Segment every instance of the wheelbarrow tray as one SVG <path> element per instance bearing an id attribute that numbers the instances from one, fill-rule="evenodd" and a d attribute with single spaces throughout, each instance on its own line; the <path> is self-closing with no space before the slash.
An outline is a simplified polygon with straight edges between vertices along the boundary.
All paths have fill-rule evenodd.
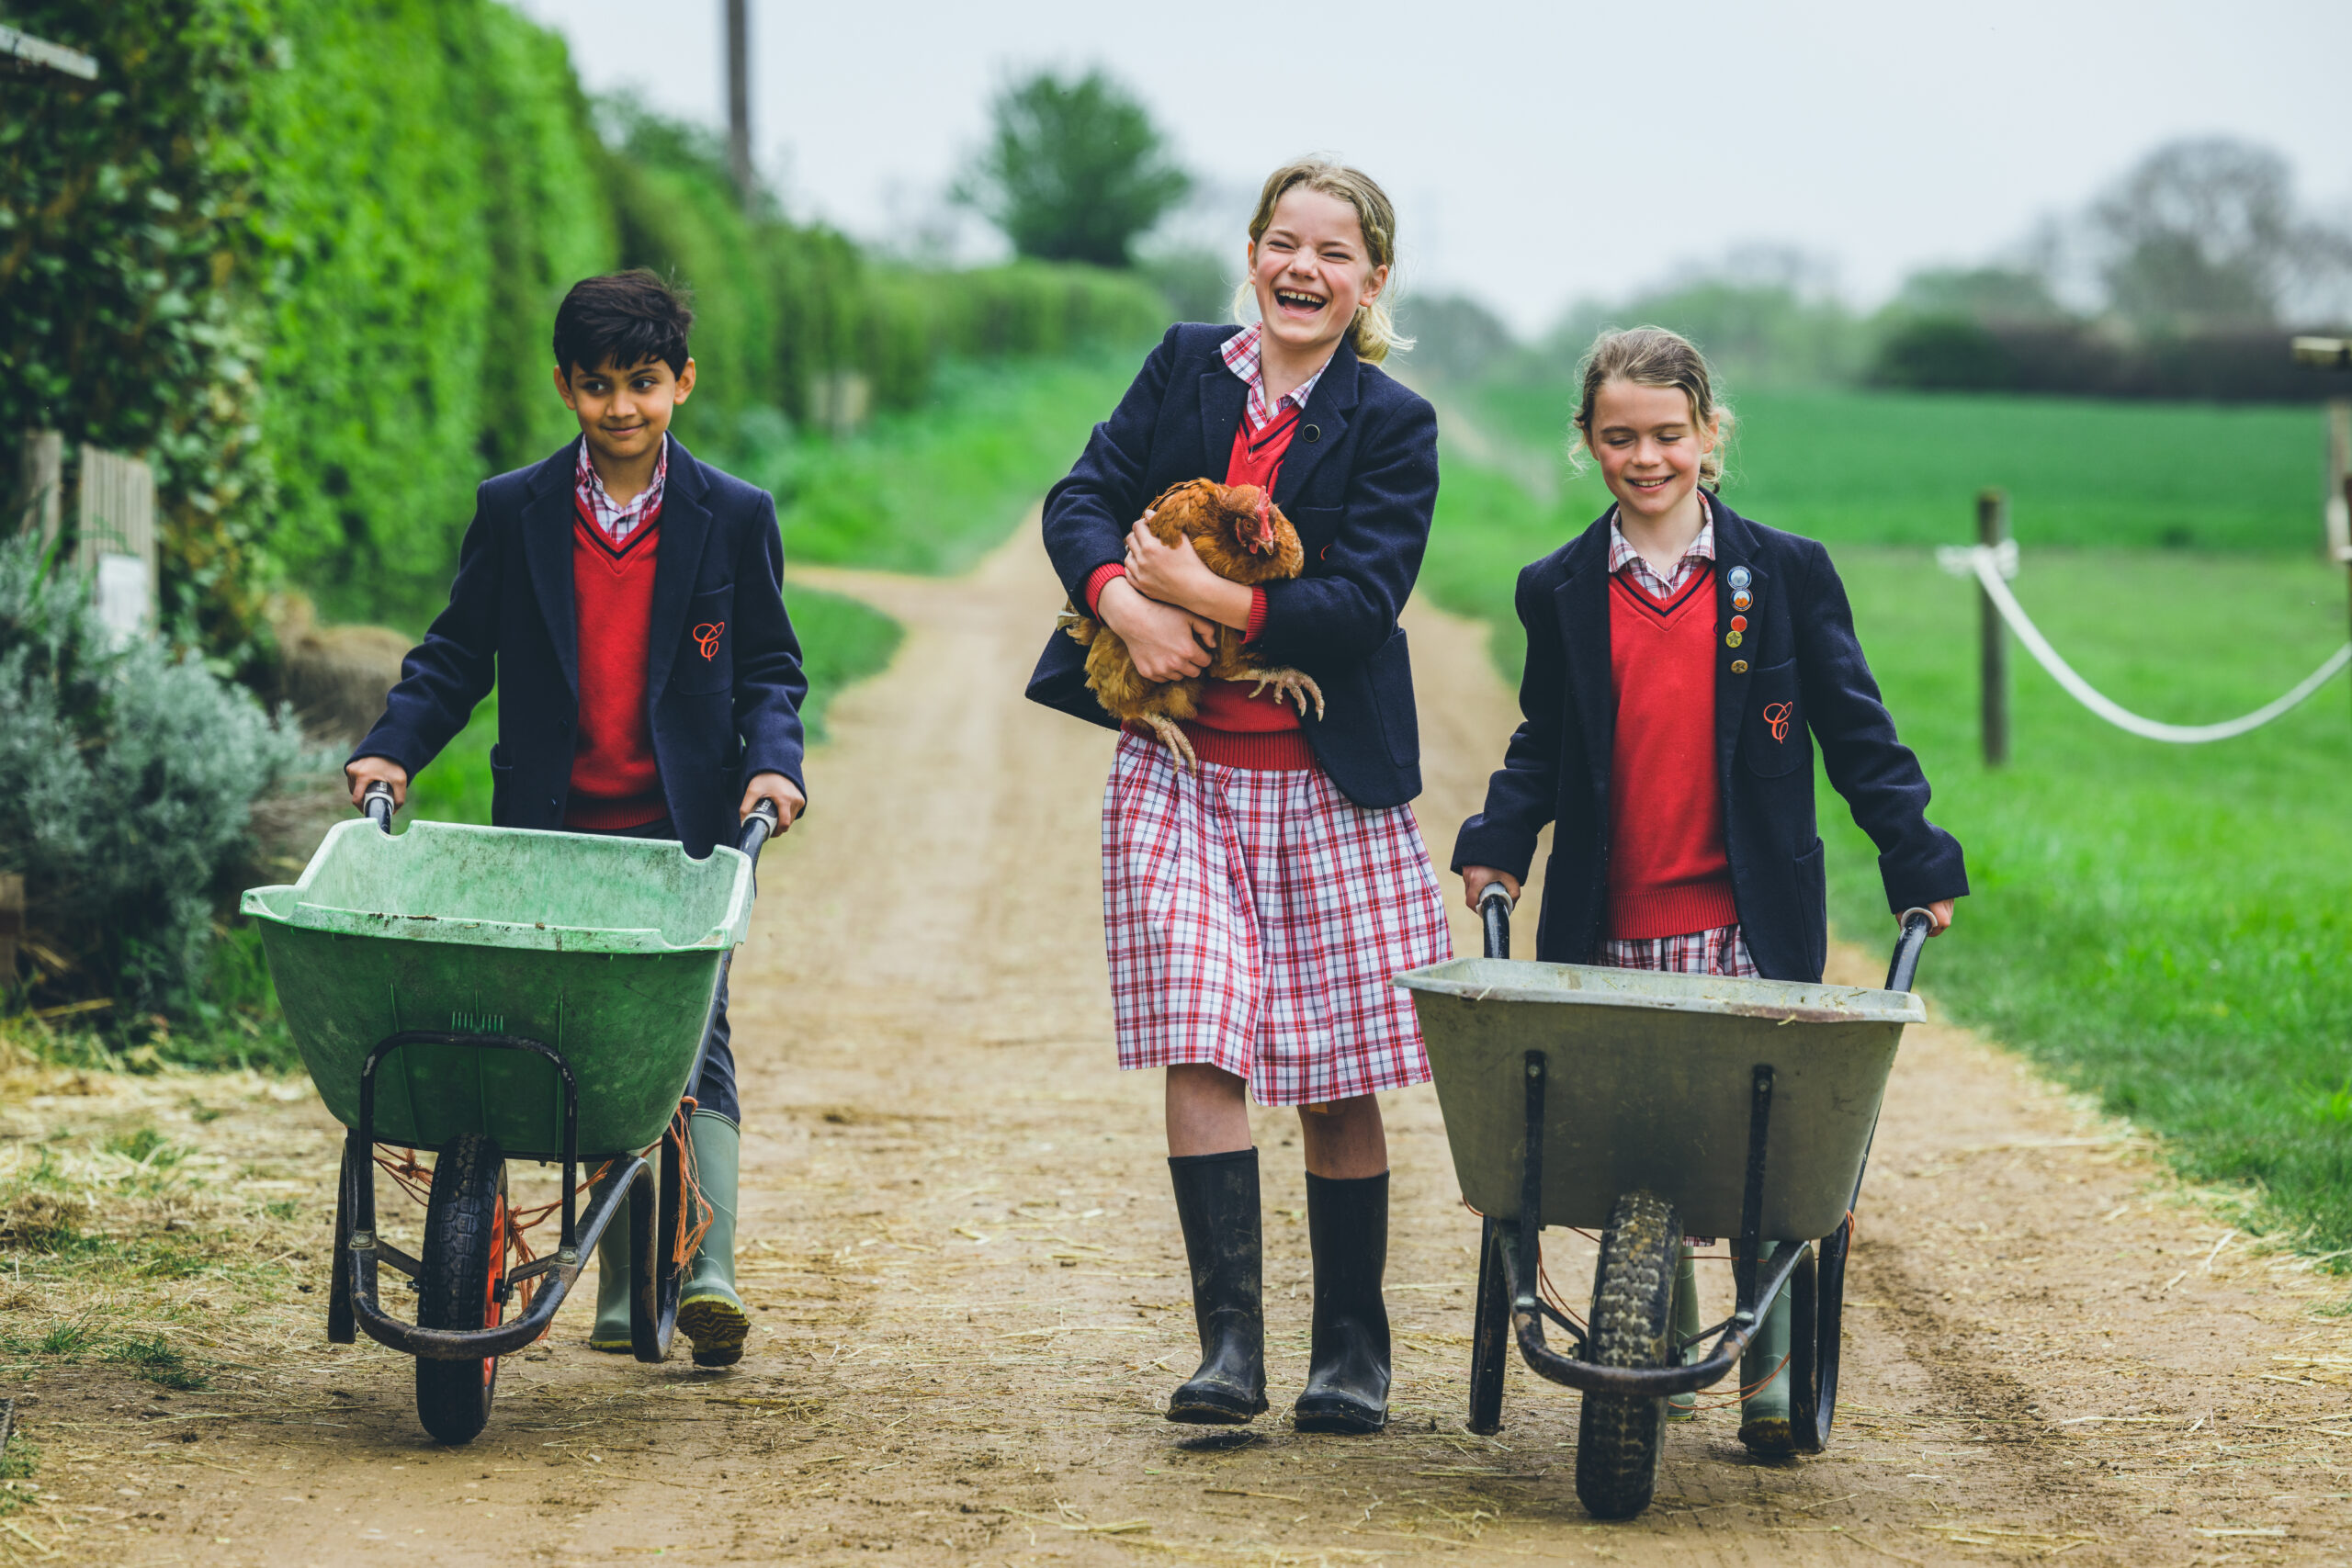
<path id="1" fill-rule="evenodd" d="M 1740 1232 L 1755 1067 L 1774 1069 L 1760 1233 L 1770 1238 L 1821 1238 L 1841 1224 L 1853 1196 L 1904 1025 L 1925 1021 L 1924 1004 L 1909 992 L 1489 959 L 1462 959 L 1413 970 L 1396 979 L 1414 996 L 1464 1199 L 1496 1220 L 1517 1220 L 1527 1133 L 1527 1053 L 1543 1052 L 1551 1086 L 1544 1099 L 1541 1179 L 1543 1224 L 1602 1229 L 1620 1193 L 1645 1189 L 1673 1203 L 1689 1233 L 1729 1237 Z"/>
<path id="2" fill-rule="evenodd" d="M 578 1152 L 585 1157 L 644 1149 L 662 1135 L 695 1071 L 725 956 L 745 933 L 752 899 L 752 861 L 730 847 L 697 862 L 673 842 L 418 822 L 395 838 L 356 819 L 332 829 L 296 884 L 247 890 L 241 908 L 256 921 L 289 1029 L 327 1109 L 348 1127 L 358 1124 L 361 1066 L 377 1043 L 409 1030 L 526 1037 L 552 1047 L 572 1065 L 579 1093 Z M 562 1155 L 563 1089 L 555 1066 L 540 1055 L 436 1043 L 405 1045 L 378 1070 L 374 1134 L 382 1142 L 435 1149 L 466 1132 L 493 1136 L 509 1158 L 554 1159 Z"/>

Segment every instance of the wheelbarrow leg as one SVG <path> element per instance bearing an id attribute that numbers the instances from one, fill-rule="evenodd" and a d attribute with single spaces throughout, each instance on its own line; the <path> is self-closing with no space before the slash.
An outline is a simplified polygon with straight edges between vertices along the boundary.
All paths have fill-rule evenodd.
<path id="1" fill-rule="evenodd" d="M 346 1132 L 338 1179 L 337 1201 L 333 1249 L 330 1258 L 330 1286 L 327 1336 L 332 1344 L 355 1344 L 357 1335 L 345 1256 L 355 1222 L 354 1181 L 372 1179 L 372 1163 L 359 1145 L 356 1132 Z"/>
<path id="2" fill-rule="evenodd" d="M 1492 1435 L 1500 1429 L 1505 1372 L 1513 1338 L 1510 1318 L 1510 1305 L 1507 1270 L 1500 1248 L 1507 1243 L 1497 1220 L 1482 1218 L 1479 1272 L 1475 1311 L 1469 1407 L 1467 1429 L 1477 1435 Z"/>
<path id="3" fill-rule="evenodd" d="M 650 1363 L 665 1360 L 674 1331 L 679 1301 L 681 1272 L 677 1256 L 684 1218 L 683 1137 L 682 1118 L 675 1118 L 661 1142 L 659 1192 L 649 1172 L 640 1176 L 630 1195 L 631 1335 L 636 1359 Z"/>

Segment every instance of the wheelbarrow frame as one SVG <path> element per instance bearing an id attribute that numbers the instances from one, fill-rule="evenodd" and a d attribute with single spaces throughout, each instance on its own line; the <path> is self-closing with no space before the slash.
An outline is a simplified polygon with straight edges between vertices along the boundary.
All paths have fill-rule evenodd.
<path id="1" fill-rule="evenodd" d="M 1503 1378 L 1509 1349 L 1504 1325 L 1529 1369 L 1548 1380 L 1589 1393 L 1644 1398 L 1690 1393 L 1713 1385 L 1736 1365 L 1783 1289 L 1789 1291 L 1794 1323 L 1790 1359 L 1792 1427 L 1799 1451 L 1818 1453 L 1826 1444 L 1835 1416 L 1845 1270 L 1869 1145 L 1867 1141 L 1844 1223 L 1820 1239 L 1779 1241 L 1768 1258 L 1758 1258 L 1768 1171 L 1767 1162 L 1775 1070 L 1769 1063 L 1752 1066 L 1740 1231 L 1734 1255 L 1735 1309 L 1730 1317 L 1675 1345 L 1678 1359 L 1712 1337 L 1715 1343 L 1701 1359 L 1657 1368 L 1610 1367 L 1555 1350 L 1546 1342 L 1546 1318 L 1586 1350 L 1585 1331 L 1542 1298 L 1540 1289 L 1544 1103 L 1551 1073 L 1546 1052 L 1532 1048 L 1524 1054 L 1525 1134 L 1519 1217 L 1483 1219 L 1468 1428 L 1483 1436 L 1499 1431 Z M 1922 908 L 1905 912 L 1884 989 L 1909 992 L 1934 918 Z M 1489 885 L 1480 902 L 1487 958 L 1509 958 L 1510 897 L 1499 885 Z"/>
<path id="2" fill-rule="evenodd" d="M 545 1335 L 581 1271 L 627 1200 L 630 1239 L 632 1351 L 640 1362 L 665 1360 L 673 1335 L 683 1280 L 675 1241 L 684 1232 L 684 1128 L 677 1117 L 659 1141 L 659 1169 L 641 1153 L 618 1156 L 583 1215 L 578 1207 L 579 1081 L 565 1054 L 541 1041 L 519 1035 L 412 1030 L 387 1036 L 371 1049 L 361 1066 L 357 1122 L 346 1132 L 339 1178 L 333 1272 L 328 1306 L 328 1337 L 333 1343 L 354 1344 L 358 1334 L 420 1359 L 459 1361 L 496 1359 L 521 1349 Z M 519 1052 L 538 1056 L 553 1066 L 562 1088 L 560 1228 L 556 1251 L 504 1274 L 502 1305 L 515 1285 L 541 1280 L 527 1310 L 517 1318 L 477 1330 L 431 1328 L 402 1321 L 382 1308 L 377 1289 L 379 1265 L 421 1280 L 425 1263 L 385 1241 L 379 1234 L 374 1179 L 375 1100 L 379 1068 L 404 1047 L 426 1044 Z M 737 846 L 754 862 L 780 821 L 774 804 L 763 799 L 745 824 Z M 364 809 L 380 830 L 390 834 L 392 803 L 389 787 L 377 783 L 364 795 Z M 707 1051 L 714 997 L 686 1082 L 696 1083 Z"/>

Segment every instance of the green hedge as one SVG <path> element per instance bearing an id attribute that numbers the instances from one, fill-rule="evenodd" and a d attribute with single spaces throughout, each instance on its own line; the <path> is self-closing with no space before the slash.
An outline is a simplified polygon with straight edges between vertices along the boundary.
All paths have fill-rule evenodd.
<path id="1" fill-rule="evenodd" d="M 165 514 L 165 584 L 176 638 L 247 664 L 266 659 L 266 594 L 290 582 L 339 618 L 414 620 L 438 600 L 479 479 L 537 457 L 572 429 L 546 381 L 553 305 L 575 277 L 620 265 L 655 265 L 695 289 L 701 387 L 680 434 L 718 458 L 767 446 L 843 371 L 861 378 L 877 411 L 921 403 L 942 358 L 1062 353 L 1087 341 L 1139 337 L 1167 318 L 1158 292 L 1135 276 L 1035 265 L 940 275 L 875 264 L 842 235 L 741 209 L 715 137 L 620 102 L 588 104 L 560 39 L 492 0 L 24 0 L 10 24 L 97 56 L 100 80 L 11 83 L 0 152 L 0 430 L 39 425 L 155 458 Z"/>

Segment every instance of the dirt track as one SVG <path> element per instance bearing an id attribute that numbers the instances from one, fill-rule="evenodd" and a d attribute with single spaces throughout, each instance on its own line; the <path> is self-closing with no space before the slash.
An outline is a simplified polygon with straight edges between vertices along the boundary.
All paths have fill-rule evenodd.
<path id="1" fill-rule="evenodd" d="M 374 1347 L 326 1348 L 320 1327 L 331 1126 L 304 1098 L 124 1079 L 11 1114 L 12 1134 L 147 1108 L 169 1134 L 302 1192 L 298 1237 L 265 1287 L 162 1286 L 181 1323 L 199 1305 L 212 1323 L 213 1389 L 170 1399 L 96 1365 L 36 1371 L 22 1417 L 44 1447 L 44 1506 L 1 1522 L 0 1546 L 30 1561 L 252 1563 L 853 1560 L 876 1551 L 920 1562 L 1614 1560 L 1681 1563 L 1923 1562 L 2064 1555 L 2078 1562 L 2339 1561 L 2352 1402 L 2345 1320 L 2313 1314 L 2329 1292 L 2281 1260 L 2252 1258 L 2134 1143 L 1961 1032 L 1930 1026 L 1905 1040 L 1861 1213 L 1838 1438 L 1823 1460 L 1750 1464 L 1723 1408 L 1672 1432 L 1657 1506 L 1633 1525 L 1594 1526 L 1572 1494 L 1575 1396 L 1513 1369 L 1499 1439 L 1462 1431 L 1476 1220 L 1460 1208 L 1431 1092 L 1390 1097 L 1396 1207 L 1390 1278 L 1399 1372 L 1390 1433 L 1364 1440 L 1294 1434 L 1281 1416 L 1304 1374 L 1306 1259 L 1295 1129 L 1265 1113 L 1272 1413 L 1238 1447 L 1157 1419 L 1193 1346 L 1179 1241 L 1160 1157 L 1156 1079 L 1114 1070 L 1099 944 L 1095 818 L 1109 738 L 1021 702 L 1019 685 L 1058 598 L 1027 531 L 963 581 L 809 574 L 899 615 L 910 632 L 895 669 L 835 705 L 833 743 L 811 763 L 817 811 L 770 859 L 757 929 L 736 970 L 737 1037 L 746 1081 L 744 1290 L 759 1325 L 744 1366 L 721 1376 L 591 1355 L 580 1344 L 585 1308 L 568 1309 L 554 1344 L 508 1364 L 489 1432 L 465 1450 L 435 1450 L 413 1423 L 407 1363 Z M 1419 812 L 1441 854 L 1512 717 L 1472 627 L 1417 611 L 1412 627 L 1430 783 Z M 33 1331 L 83 1305 L 44 1289 L 32 1258 L 8 1314 Z M 1842 950 L 1838 977 L 1871 983 L 1879 955 Z"/>

